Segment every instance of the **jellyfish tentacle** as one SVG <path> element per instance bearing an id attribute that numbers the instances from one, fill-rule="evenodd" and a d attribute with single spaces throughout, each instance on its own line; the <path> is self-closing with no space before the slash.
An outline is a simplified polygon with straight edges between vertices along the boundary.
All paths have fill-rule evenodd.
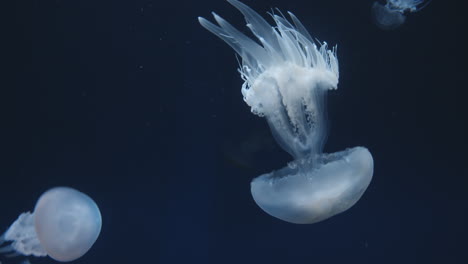
<path id="1" fill-rule="evenodd" d="M 257 48 L 258 44 L 251 40 L 241 33 L 237 31 L 232 27 L 232 30 L 228 31 L 227 32 L 226 28 L 230 28 L 228 23 L 223 23 L 223 27 L 219 27 L 205 19 L 200 17 L 199 21 L 204 27 L 227 43 L 239 54 L 240 54 L 245 61 L 248 65 L 254 65 L 253 68 L 257 68 L 257 64 L 264 63 L 262 59 L 262 51 Z M 222 21 L 220 17 L 216 16 L 214 18 L 218 17 L 217 21 Z"/>
<path id="2" fill-rule="evenodd" d="M 235 0 L 228 0 L 228 2 L 239 10 L 244 16 L 248 24 L 248 26 L 256 36 L 265 39 L 266 42 L 270 43 L 272 50 L 276 50 L 279 48 L 274 31 L 270 24 L 264 20 L 261 16 L 252 9 L 239 1 Z"/>
<path id="3" fill-rule="evenodd" d="M 5 255 L 7 258 L 12 258 L 17 257 L 23 255 L 17 252 L 13 252 Z"/>
<path id="4" fill-rule="evenodd" d="M 11 245 L 7 245 L 0 248 L 0 254 L 3 254 L 8 253 L 14 251 L 14 249 Z"/>
<path id="5" fill-rule="evenodd" d="M 423 1 L 420 3 L 418 5 L 415 11 L 412 12 L 418 12 L 423 9 L 427 7 L 432 0 L 429 0 L 425 2 Z"/>
<path id="6" fill-rule="evenodd" d="M 295 27 L 300 34 L 301 35 L 305 37 L 306 37 L 306 39 L 312 43 L 314 43 L 313 39 L 309 32 L 296 16 L 291 12 L 288 11 L 287 13 L 288 13 L 292 20 L 295 26 Z"/>

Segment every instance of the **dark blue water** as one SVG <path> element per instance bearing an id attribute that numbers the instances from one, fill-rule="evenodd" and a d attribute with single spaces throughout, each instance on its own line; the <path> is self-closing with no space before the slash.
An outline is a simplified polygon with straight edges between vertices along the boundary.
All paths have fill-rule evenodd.
<path id="1" fill-rule="evenodd" d="M 23 0 L 3 9 L 8 13 L 2 40 L 7 46 L 2 64 L 5 68 L 2 89 L 1 153 L 0 228 L 6 229 L 21 212 L 32 210 L 39 195 L 52 186 L 70 186 L 86 193 L 97 202 L 103 217 L 102 233 L 92 249 L 75 263 L 381 263 L 467 263 L 468 182 L 467 147 L 467 30 L 466 9 L 452 1 L 434 1 L 420 12 L 409 15 L 405 24 L 393 31 L 382 31 L 371 22 L 370 9 L 373 1 L 319 0 L 247 0 L 243 1 L 263 15 L 274 7 L 294 12 L 314 36 L 338 47 L 340 70 L 339 88 L 328 95 L 330 131 L 325 151 L 332 152 L 359 145 L 367 146 L 374 156 L 375 168 L 373 181 L 360 201 L 348 211 L 323 222 L 310 225 L 294 225 L 272 218 L 257 207 L 250 195 L 250 181 L 260 174 L 283 167 L 291 158 L 274 143 L 265 120 L 251 114 L 240 93 L 241 84 L 234 52 L 225 44 L 198 24 L 197 16 L 209 17 L 213 10 L 243 30 L 243 17 L 225 1 L 154 1 Z M 54 263 L 49 259 L 31 258 L 31 263 Z M 2 259 L 3 263 L 16 263 L 18 259 Z"/>

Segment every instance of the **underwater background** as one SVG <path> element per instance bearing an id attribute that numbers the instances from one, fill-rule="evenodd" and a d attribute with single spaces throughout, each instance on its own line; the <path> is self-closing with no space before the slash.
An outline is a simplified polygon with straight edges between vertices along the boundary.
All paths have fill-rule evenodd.
<path id="1" fill-rule="evenodd" d="M 53 186 L 71 186 L 91 196 L 101 209 L 103 224 L 99 238 L 87 254 L 73 263 L 442 263 L 468 263 L 468 194 L 467 49 L 467 31 L 466 4 L 459 1 L 433 1 L 421 11 L 409 15 L 406 22 L 397 30 L 383 31 L 373 24 L 370 11 L 373 1 L 319 0 L 243 0 L 266 19 L 272 8 L 293 12 L 315 38 L 337 46 L 341 77 L 338 89 L 328 93 L 329 134 L 324 152 L 333 152 L 360 145 L 368 147 L 374 158 L 374 178 L 360 201 L 347 211 L 322 222 L 309 225 L 295 225 L 271 217 L 258 208 L 250 195 L 250 181 L 259 175 L 282 167 L 292 158 L 277 146 L 264 119 L 252 115 L 240 92 L 242 81 L 237 71 L 238 63 L 231 48 L 199 25 L 197 16 L 209 17 L 212 10 L 246 33 L 242 15 L 225 1 L 91 0 L 23 0 L 4 7 L 7 23 L 2 39 L 7 46 L 4 50 L 3 107 L 0 174 L 2 179 L 0 228 L 5 230 L 23 212 L 33 209 L 37 198 Z M 55 263 L 50 258 L 30 258 L 31 263 Z M 2 258 L 2 263 L 18 263 L 21 258 Z"/>

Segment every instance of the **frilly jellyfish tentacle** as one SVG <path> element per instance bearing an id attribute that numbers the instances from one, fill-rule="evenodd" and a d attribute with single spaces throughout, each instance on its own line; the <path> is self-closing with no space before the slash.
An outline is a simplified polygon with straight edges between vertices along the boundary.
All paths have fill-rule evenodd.
<path id="1" fill-rule="evenodd" d="M 38 257 L 48 256 L 45 250 L 41 245 L 36 232 L 34 222 L 34 214 L 30 212 L 26 212 L 21 214 L 18 218 L 9 228 L 4 235 L 5 241 L 13 241 L 12 244 L 8 246 L 12 250 L 19 252 L 24 255 L 32 255 Z"/>
<path id="2" fill-rule="evenodd" d="M 259 41 L 255 42 L 237 30 L 226 21 L 214 13 L 214 17 L 219 26 L 215 25 L 203 18 L 198 18 L 201 25 L 226 42 L 243 58 L 239 70 L 244 83 L 241 90 L 245 102 L 250 106 L 253 113 L 266 118 L 276 140 L 282 148 L 293 156 L 294 160 L 284 168 L 255 178 L 251 184 L 251 192 L 255 201 L 264 211 L 273 216 L 292 223 L 314 223 L 328 218 L 349 208 L 356 203 L 365 191 L 371 180 L 373 172 L 373 160 L 369 151 L 362 146 L 331 154 L 323 154 L 323 147 L 326 140 L 326 91 L 337 88 L 339 76 L 338 61 L 335 48 L 329 49 L 327 43 L 315 42 L 300 21 L 289 11 L 292 23 L 282 16 L 271 14 L 276 26 L 271 26 L 259 15 L 247 6 L 236 0 L 227 0 L 244 15 L 248 27 Z"/>

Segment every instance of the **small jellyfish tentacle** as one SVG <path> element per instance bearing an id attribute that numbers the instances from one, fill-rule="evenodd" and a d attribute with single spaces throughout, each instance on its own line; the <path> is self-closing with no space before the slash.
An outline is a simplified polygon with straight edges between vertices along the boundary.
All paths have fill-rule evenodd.
<path id="1" fill-rule="evenodd" d="M 9 244 L 10 245 L 5 245 L 1 247 L 0 248 L 0 254 L 2 254 L 9 253 L 14 251 L 14 248 Z M 5 234 L 2 234 L 0 237 L 0 246 L 7 242 L 8 242 L 5 238 Z"/>
<path id="2" fill-rule="evenodd" d="M 305 36 L 296 32 L 296 40 L 301 51 L 301 53 L 303 57 L 303 63 L 304 67 L 312 67 L 312 65 L 316 65 L 317 63 L 317 55 L 315 51 L 316 49 L 316 43 L 312 42 Z"/>
<path id="3" fill-rule="evenodd" d="M 292 20 L 294 24 L 297 31 L 309 41 L 309 42 L 314 43 L 313 39 L 309 32 L 302 23 L 293 13 L 288 11 L 288 13 Z"/>
<path id="4" fill-rule="evenodd" d="M 21 254 L 17 252 L 15 247 L 14 246 L 14 241 L 13 243 L 0 247 L 0 254 L 3 254 L 5 257 L 10 258 L 20 256 Z M 0 245 L 2 245 L 3 243 L 10 242 L 4 238 L 5 236 L 6 235 L 2 235 L 0 238 Z M 1 264 L 1 261 L 0 263 Z"/>
<path id="5" fill-rule="evenodd" d="M 244 15 L 245 19 L 249 25 L 249 27 L 256 36 L 261 36 L 267 42 L 272 46 L 273 50 L 277 50 L 279 46 L 275 34 L 274 36 L 274 31 L 270 24 L 266 21 L 257 13 L 252 9 L 239 1 L 235 0 L 228 0 L 228 2 L 240 11 Z"/>
<path id="6" fill-rule="evenodd" d="M 267 64 L 268 62 L 267 56 L 263 48 L 255 42 L 236 29 L 229 23 L 221 17 L 214 13 L 213 14 L 214 18 L 220 26 L 225 32 L 225 36 L 231 38 L 233 42 L 237 42 L 239 47 L 244 47 L 243 52 L 248 54 L 254 58 L 253 61 L 258 61 L 262 64 Z M 249 62 L 251 61 L 253 60 L 249 60 Z"/>
<path id="7" fill-rule="evenodd" d="M 427 0 L 429 1 L 424 2 L 424 0 L 421 0 L 420 3 L 418 3 L 416 8 L 415 11 L 412 12 L 417 12 L 427 7 L 432 0 Z"/>
<path id="8" fill-rule="evenodd" d="M 12 251 L 14 252 L 4 255 L 8 258 L 12 258 L 17 257 L 23 255 L 17 252 Z"/>
<path id="9" fill-rule="evenodd" d="M 334 72 L 336 76 L 339 76 L 339 62 L 337 59 L 337 51 L 338 47 L 336 46 L 335 46 L 331 49 L 333 50 L 327 50 L 327 54 L 329 59 L 329 69 L 333 72 Z M 334 87 L 335 90 L 338 87 Z M 331 88 L 333 88 L 332 86 Z"/>
<path id="10" fill-rule="evenodd" d="M 284 24 L 288 22 L 283 18 L 275 16 L 275 20 L 277 24 L 277 28 L 281 37 L 280 46 L 282 52 L 287 60 L 296 64 L 297 65 L 304 65 L 304 58 L 302 52 L 299 45 L 297 45 L 297 39 L 294 34 L 299 34 L 296 30 L 293 35 L 290 27 Z"/>
<path id="11" fill-rule="evenodd" d="M 274 18 L 281 39 L 280 43 L 284 44 L 280 47 L 286 47 L 283 52 L 288 60 L 294 63 L 299 66 L 306 67 L 314 66 L 310 62 L 309 58 L 311 54 L 307 53 L 311 50 L 306 50 L 304 47 L 313 46 L 313 42 L 308 39 L 307 35 L 303 35 L 303 33 L 293 26 L 284 16 L 282 17 L 275 15 Z"/>
<path id="12" fill-rule="evenodd" d="M 47 256 L 47 252 L 45 250 L 41 245 L 36 232 L 34 224 L 34 213 L 26 212 L 21 214 L 13 224 L 9 228 L 5 233 L 5 240 L 13 242 L 9 246 L 16 252 L 22 255 L 29 256 L 27 255 L 40 256 Z"/>
<path id="13" fill-rule="evenodd" d="M 250 65 L 259 63 L 263 64 L 267 64 L 266 55 L 264 49 L 255 42 L 233 27 L 226 21 L 214 13 L 215 20 L 220 24 L 220 27 L 215 25 L 207 20 L 203 18 L 199 18 L 199 22 L 206 28 L 210 31 L 217 36 L 222 39 L 233 48 L 236 52 L 242 56 L 246 63 Z"/>
<path id="14" fill-rule="evenodd" d="M 274 49 L 270 42 L 266 41 L 263 37 L 259 36 L 257 36 L 258 39 L 262 45 L 269 57 L 270 63 L 265 66 L 269 66 L 276 65 L 284 61 L 284 57 L 282 53 L 276 52 L 278 51 Z M 275 34 L 278 39 L 279 37 L 279 36 L 277 32 L 275 30 Z M 248 26 L 250 29 L 249 25 Z"/>
<path id="15" fill-rule="evenodd" d="M 5 245 L 7 246 L 0 247 L 0 254 L 2 254 L 9 253 L 14 251 L 14 248 L 10 245 Z"/>

